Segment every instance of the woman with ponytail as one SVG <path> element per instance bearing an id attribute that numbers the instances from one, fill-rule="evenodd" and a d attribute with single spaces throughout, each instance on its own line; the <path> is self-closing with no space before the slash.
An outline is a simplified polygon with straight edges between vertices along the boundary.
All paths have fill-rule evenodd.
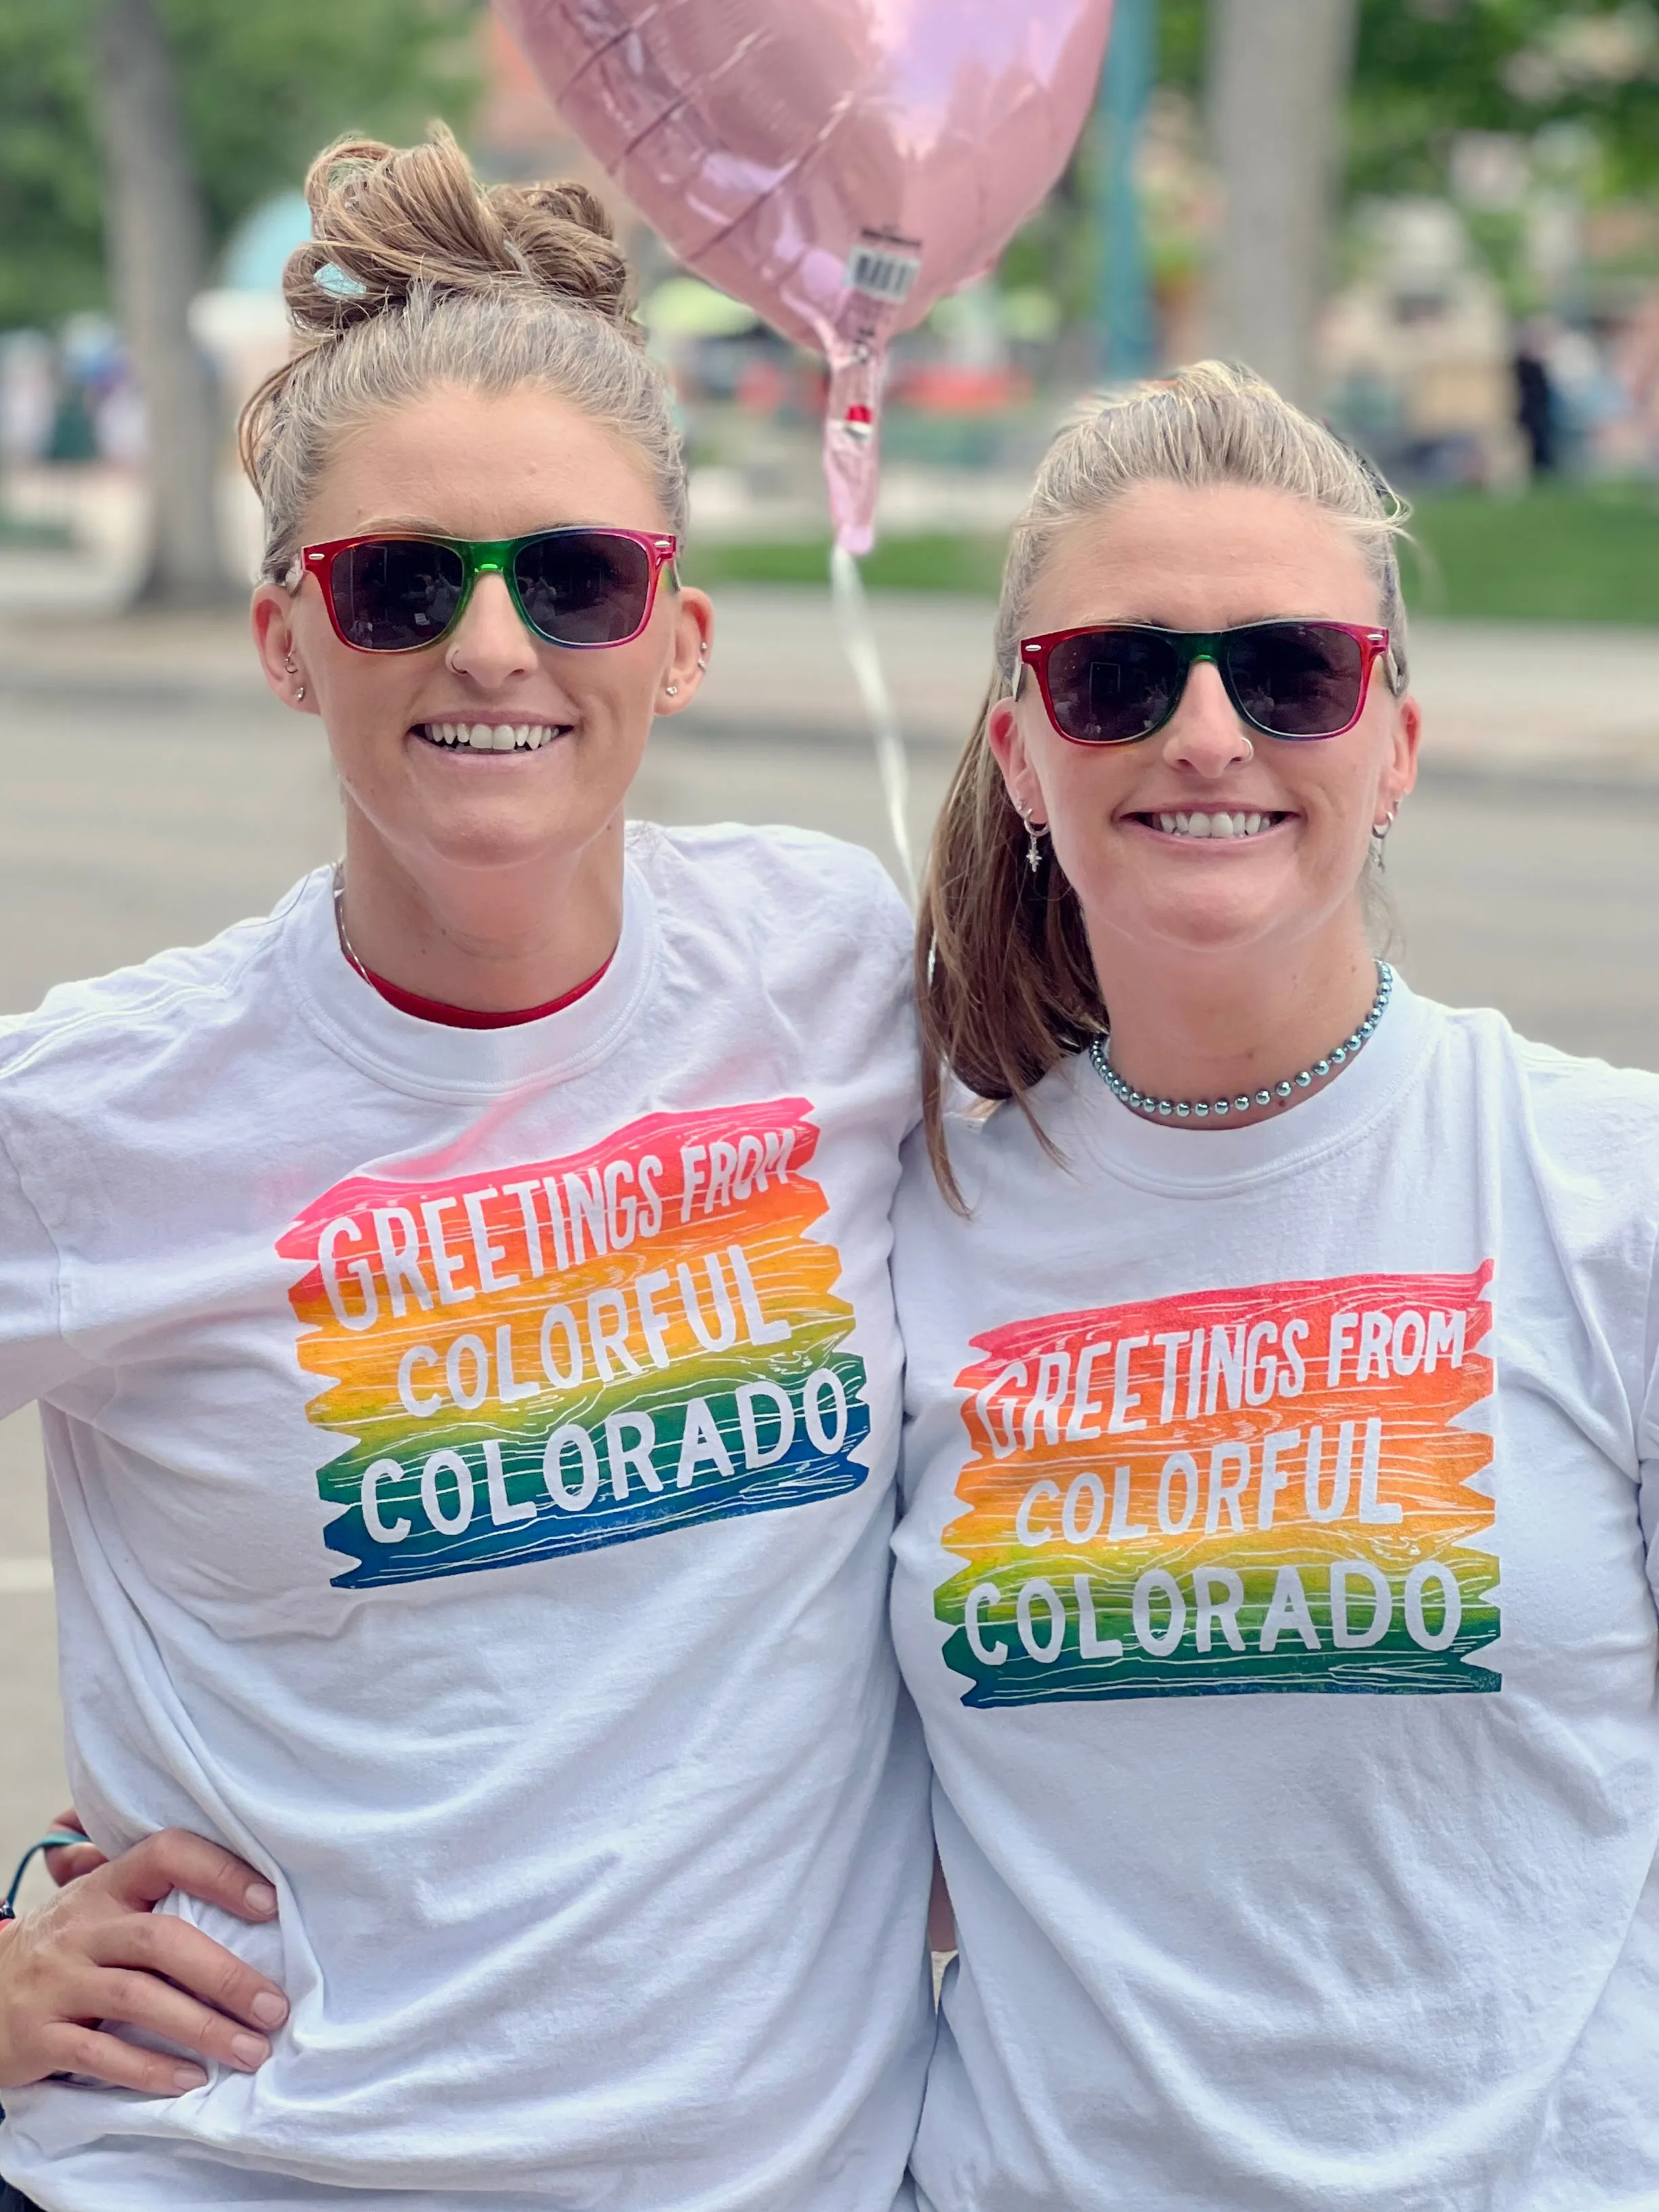
<path id="1" fill-rule="evenodd" d="M 1395 556 L 1399 506 L 1358 456 L 1246 372 L 1206 363 L 1091 407 L 1055 441 L 1013 543 L 998 620 L 996 684 L 939 827 L 918 952 L 928 1108 L 896 1212 L 896 1279 L 907 1355 L 906 1515 L 896 1540 L 895 1635 L 935 1765 L 935 1827 L 959 1933 L 912 2172 L 927 2212 L 1601 2212 L 1659 2201 L 1659 1627 L 1647 1558 L 1659 1463 L 1659 1081 L 1527 1043 L 1498 1017 L 1420 1000 L 1372 951 L 1366 909 L 1387 835 L 1414 781 L 1419 739 Z"/>

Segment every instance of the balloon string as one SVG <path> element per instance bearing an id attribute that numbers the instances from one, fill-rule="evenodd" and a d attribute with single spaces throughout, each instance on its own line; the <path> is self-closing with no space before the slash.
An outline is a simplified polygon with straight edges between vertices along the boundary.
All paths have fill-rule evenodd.
<path id="1" fill-rule="evenodd" d="M 908 822 L 909 785 L 908 758 L 893 701 L 884 676 L 859 563 L 853 555 L 837 544 L 830 553 L 832 592 L 844 648 L 870 721 L 892 842 L 898 858 L 905 893 L 913 908 L 916 902 L 916 884 Z"/>

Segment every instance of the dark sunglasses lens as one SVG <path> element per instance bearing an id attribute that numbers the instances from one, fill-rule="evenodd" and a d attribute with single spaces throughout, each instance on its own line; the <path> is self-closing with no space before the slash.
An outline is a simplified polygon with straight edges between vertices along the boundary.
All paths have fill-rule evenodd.
<path id="1" fill-rule="evenodd" d="M 441 543 L 415 539 L 388 539 L 365 543 L 342 551 L 333 559 L 330 591 L 337 623 L 349 643 L 368 651 L 402 651 L 431 643 L 442 635 L 454 618 L 465 589 L 465 574 L 461 556 Z"/>
<path id="2" fill-rule="evenodd" d="M 605 532 L 570 531 L 532 539 L 520 549 L 516 557 L 515 580 L 522 611 L 532 628 L 550 642 L 572 647 L 604 646 L 623 642 L 637 632 L 644 621 L 653 567 L 648 549 L 630 538 Z"/>
<path id="3" fill-rule="evenodd" d="M 1172 710 L 1182 685 L 1182 668 L 1179 651 L 1166 636 L 1128 629 L 1091 631 L 1061 641 L 1050 653 L 1048 670 L 1048 693 L 1056 725 L 1063 734 L 1079 743 L 1109 744 L 1133 741 L 1157 728 Z"/>
<path id="4" fill-rule="evenodd" d="M 1337 733 L 1351 725 L 1358 711 L 1364 670 L 1364 652 L 1360 641 L 1333 624 L 1284 623 L 1255 625 L 1232 634 L 1224 648 L 1224 673 L 1238 708 L 1261 729 L 1284 738 L 1316 738 Z"/>

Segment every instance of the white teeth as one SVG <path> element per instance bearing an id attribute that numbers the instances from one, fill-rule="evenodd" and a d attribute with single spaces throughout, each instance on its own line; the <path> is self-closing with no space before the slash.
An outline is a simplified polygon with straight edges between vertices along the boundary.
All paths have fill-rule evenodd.
<path id="1" fill-rule="evenodd" d="M 468 724 L 444 721 L 419 726 L 428 741 L 447 748 L 489 751 L 537 750 L 557 737 L 561 726 L 538 722 L 508 725 Z"/>
<path id="2" fill-rule="evenodd" d="M 1219 811 L 1211 814 L 1194 812 L 1158 813 L 1155 818 L 1164 834 L 1197 838 L 1239 839 L 1254 836 L 1273 826 L 1276 817 L 1270 812 Z"/>

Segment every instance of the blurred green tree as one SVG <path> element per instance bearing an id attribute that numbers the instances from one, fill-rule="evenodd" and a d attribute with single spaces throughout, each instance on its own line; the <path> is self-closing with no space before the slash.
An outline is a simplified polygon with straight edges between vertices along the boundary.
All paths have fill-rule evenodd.
<path id="1" fill-rule="evenodd" d="M 486 0 L 285 0 L 269 9 L 252 0 L 159 0 L 180 83 L 191 155 L 205 213 L 210 247 L 216 246 L 238 219 L 274 191 L 297 184 L 311 154 L 339 131 L 358 127 L 394 138 L 416 135 L 434 112 L 463 128 L 477 89 L 474 29 Z M 101 167 L 88 37 L 95 0 L 4 0 L 0 8 L 0 329 L 50 324 L 72 310 L 107 303 Z"/>
<path id="2" fill-rule="evenodd" d="M 1452 141 L 1461 131 L 1490 131 L 1530 138 L 1548 125 L 1571 125 L 1590 135 L 1599 153 L 1602 188 L 1612 195 L 1651 186 L 1659 178 L 1659 15 L 1638 0 L 1363 0 L 1358 52 L 1349 122 L 1349 184 L 1355 193 L 1443 192 Z"/>

